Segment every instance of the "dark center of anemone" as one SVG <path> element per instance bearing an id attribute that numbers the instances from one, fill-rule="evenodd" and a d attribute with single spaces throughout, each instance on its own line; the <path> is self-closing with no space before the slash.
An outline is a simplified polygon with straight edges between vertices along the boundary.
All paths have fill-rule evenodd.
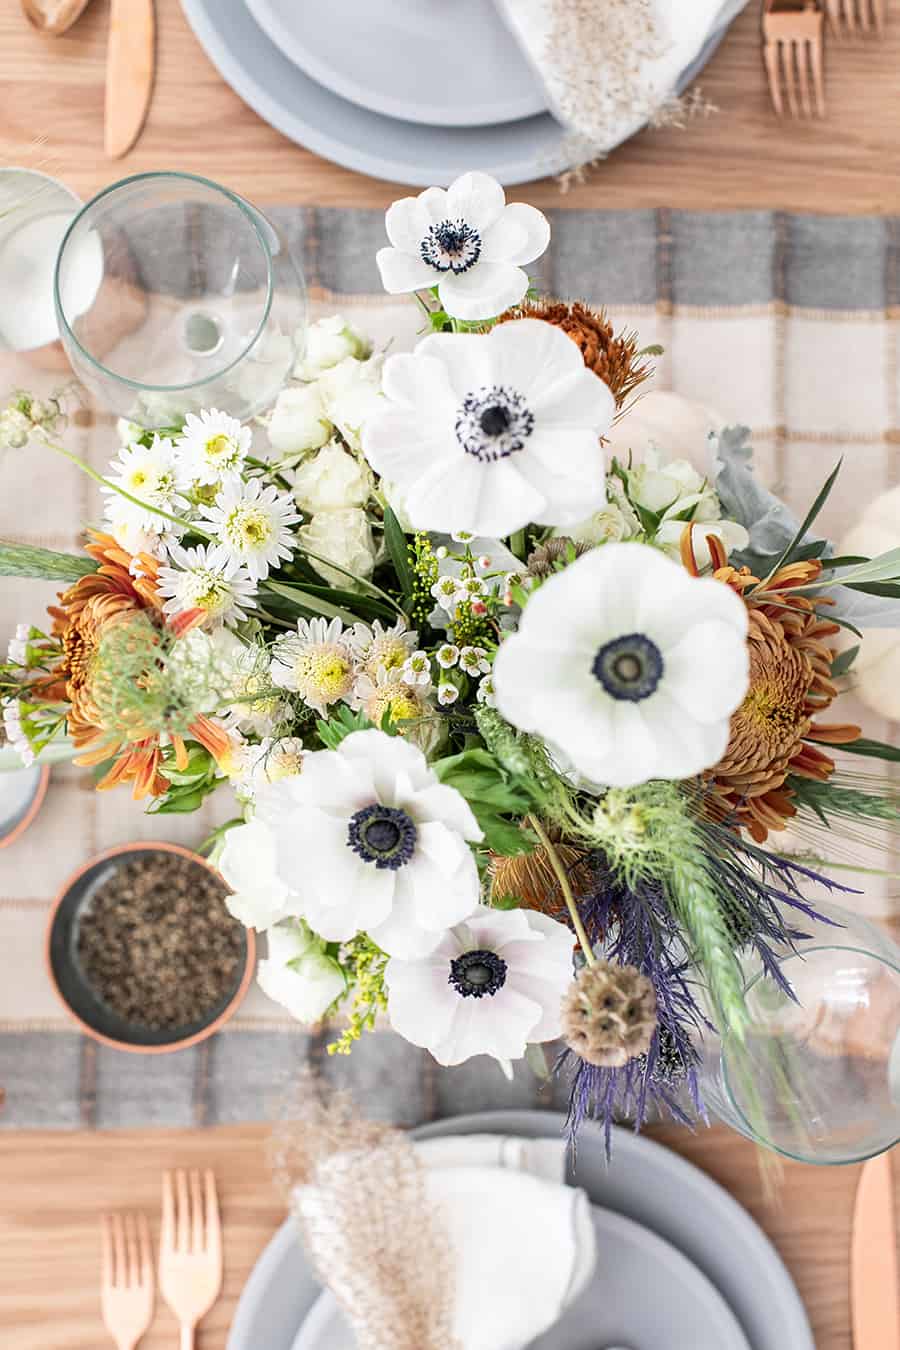
<path id="1" fill-rule="evenodd" d="M 347 844 L 359 857 L 381 869 L 387 868 L 396 870 L 409 862 L 414 853 L 417 837 L 416 826 L 407 813 L 401 809 L 384 806 L 379 803 L 375 803 L 356 812 L 349 821 Z"/>
<path id="2" fill-rule="evenodd" d="M 483 463 L 491 463 L 521 450 L 534 429 L 535 418 L 521 394 L 505 386 L 497 385 L 490 387 L 484 387 L 467 395 L 458 412 L 455 427 L 457 438 L 463 449 Z"/>
<path id="3" fill-rule="evenodd" d="M 420 245 L 420 253 L 423 260 L 438 272 L 451 271 L 458 274 L 466 272 L 479 260 L 482 247 L 481 236 L 477 230 L 461 218 L 455 221 L 447 220 L 430 226 Z"/>
<path id="4" fill-rule="evenodd" d="M 507 973 L 507 964 L 503 959 L 491 951 L 483 950 L 469 951 L 451 961 L 448 981 L 462 997 L 473 997 L 478 998 L 495 995 L 505 984 Z"/>
<path id="5" fill-rule="evenodd" d="M 657 645 L 644 635 L 635 633 L 623 636 L 606 643 L 598 650 L 592 665 L 592 672 L 607 693 L 617 700 L 639 702 L 649 697 L 656 691 L 664 671 L 663 657 Z"/>

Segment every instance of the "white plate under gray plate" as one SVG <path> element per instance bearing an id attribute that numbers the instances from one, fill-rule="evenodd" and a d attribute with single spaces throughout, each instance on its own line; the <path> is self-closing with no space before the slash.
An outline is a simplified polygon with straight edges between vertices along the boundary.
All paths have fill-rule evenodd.
<path id="1" fill-rule="evenodd" d="M 465 171 L 480 170 L 491 174 L 506 186 L 561 172 L 567 167 L 563 132 L 558 122 L 547 113 L 510 123 L 481 127 L 426 126 L 368 111 L 334 94 L 295 66 L 261 29 L 243 0 L 180 0 L 193 31 L 225 81 L 264 119 L 292 140 L 345 167 L 380 178 L 417 186 L 446 185 Z M 686 87 L 708 60 L 726 32 L 727 22 L 717 27 L 678 84 Z M 728 21 L 747 0 L 724 0 L 723 15 Z"/>
<path id="2" fill-rule="evenodd" d="M 554 1327 L 533 1343 L 530 1350 L 596 1350 L 600 1346 L 627 1345 L 646 1350 L 750 1350 L 748 1342 L 732 1311 L 713 1284 L 676 1248 L 637 1223 L 611 1211 L 593 1207 L 593 1220 L 597 1237 L 598 1267 L 587 1289 Z M 328 1292 L 321 1294 L 294 1342 L 293 1350 L 357 1350 L 357 1343 L 333 1296 Z"/>
<path id="3" fill-rule="evenodd" d="M 815 1350 L 809 1323 L 793 1282 L 774 1248 L 746 1211 L 708 1176 L 659 1144 L 624 1130 L 615 1130 L 612 1165 L 607 1168 L 601 1130 L 587 1125 L 580 1135 L 574 1179 L 588 1193 L 593 1203 L 630 1219 L 671 1244 L 701 1271 L 720 1292 L 740 1324 L 752 1350 Z M 226 1350 L 292 1350 L 297 1332 L 320 1293 L 290 1219 L 277 1232 L 261 1256 L 241 1296 Z M 564 1117 L 558 1113 L 534 1111 L 498 1111 L 442 1121 L 414 1132 L 420 1138 L 473 1133 L 495 1133 L 534 1138 L 558 1138 L 564 1129 Z M 574 1339 L 564 1350 L 596 1350 L 603 1341 L 587 1341 Z M 636 1344 L 633 1350 L 672 1350 L 668 1345 Z"/>
<path id="4" fill-rule="evenodd" d="M 299 68 L 341 97 L 368 109 L 392 117 L 435 126 L 472 126 L 513 121 L 543 112 L 548 107 L 543 86 L 491 0 L 352 0 L 300 4 L 295 0 L 245 0 L 252 14 L 277 47 Z"/>

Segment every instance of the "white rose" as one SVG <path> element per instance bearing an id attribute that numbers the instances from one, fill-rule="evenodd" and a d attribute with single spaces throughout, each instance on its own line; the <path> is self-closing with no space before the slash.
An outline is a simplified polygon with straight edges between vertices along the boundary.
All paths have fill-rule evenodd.
<path id="1" fill-rule="evenodd" d="M 363 361 L 348 359 L 324 374 L 317 384 L 326 414 L 337 427 L 349 445 L 358 452 L 361 447 L 361 430 L 367 419 L 384 405 L 381 387 L 383 359 L 379 356 Z"/>
<path id="2" fill-rule="evenodd" d="M 746 529 L 737 522 L 721 519 L 720 520 L 696 522 L 691 525 L 691 540 L 696 563 L 701 570 L 711 565 L 712 559 L 707 540 L 712 535 L 723 544 L 726 554 L 746 548 L 749 542 L 749 535 Z M 655 536 L 656 544 L 676 560 L 680 560 L 680 541 L 687 522 L 675 520 L 662 522 Z"/>
<path id="3" fill-rule="evenodd" d="M 116 427 L 117 435 L 122 446 L 128 446 L 137 441 L 144 435 L 145 429 L 138 424 L 123 417 L 117 418 Z"/>
<path id="4" fill-rule="evenodd" d="M 315 936 L 304 922 L 282 924 L 270 929 L 267 935 L 268 957 L 260 961 L 257 976 L 260 987 L 269 997 L 281 1005 L 297 1020 L 303 1023 L 317 1022 L 346 990 L 345 976 L 338 963 L 326 954 L 324 942 Z"/>
<path id="5" fill-rule="evenodd" d="M 409 534 L 414 533 L 414 528 L 407 514 L 404 500 L 396 484 L 385 479 L 381 479 L 380 483 L 381 495 L 384 504 L 390 508 L 404 533 Z"/>
<path id="6" fill-rule="evenodd" d="M 372 475 L 367 465 L 348 452 L 338 443 L 332 442 L 299 466 L 294 477 L 293 494 L 298 506 L 309 515 L 324 510 L 335 510 L 347 507 L 362 507 L 368 500 L 372 487 Z"/>
<path id="7" fill-rule="evenodd" d="M 310 522 L 299 530 L 301 545 L 312 552 L 328 559 L 345 571 L 339 571 L 310 557 L 311 565 L 325 580 L 338 587 L 353 589 L 353 582 L 347 571 L 362 579 L 370 578 L 374 569 L 376 553 L 372 532 L 364 512 L 360 508 L 351 507 L 332 511 L 322 511 L 315 515 Z"/>
<path id="8" fill-rule="evenodd" d="M 628 484 L 629 494 L 633 502 L 656 514 L 672 509 L 678 503 L 688 504 L 685 499 L 695 497 L 698 501 L 704 490 L 704 480 L 688 461 L 682 459 L 663 462 L 659 452 L 654 446 L 646 452 L 645 461 L 628 473 Z"/>
<path id="9" fill-rule="evenodd" d="M 247 927 L 263 931 L 299 911 L 299 901 L 277 874 L 276 839 L 271 829 L 261 822 L 253 820 L 246 824 L 235 827 L 226 832 L 224 845 L 218 863 L 218 870 L 234 893 L 225 899 L 230 913 Z"/>
<path id="10" fill-rule="evenodd" d="M 618 542 L 627 538 L 631 532 L 625 515 L 621 508 L 611 502 L 605 508 L 572 527 L 553 531 L 554 536 L 562 536 L 570 538 L 575 542 L 595 546 L 609 542 Z"/>
<path id="11" fill-rule="evenodd" d="M 285 454 L 300 453 L 319 448 L 325 444 L 332 435 L 333 428 L 324 411 L 320 394 L 316 385 L 286 387 L 279 395 L 274 407 L 268 429 L 269 441 L 274 449 Z"/>
<path id="12" fill-rule="evenodd" d="M 338 314 L 312 324 L 307 331 L 304 355 L 294 366 L 294 377 L 307 381 L 317 379 L 320 375 L 348 358 L 361 360 L 369 355 L 371 349 L 368 341 Z"/>

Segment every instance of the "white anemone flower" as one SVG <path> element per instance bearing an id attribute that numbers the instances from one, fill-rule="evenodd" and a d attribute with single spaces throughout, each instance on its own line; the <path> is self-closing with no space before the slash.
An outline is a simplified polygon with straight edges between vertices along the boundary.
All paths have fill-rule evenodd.
<path id="1" fill-rule="evenodd" d="M 231 557 L 245 566 L 252 580 L 257 581 L 267 579 L 271 567 L 275 567 L 292 555 L 294 535 L 290 527 L 298 522 L 300 517 L 290 497 L 271 486 L 263 487 L 259 479 L 253 479 L 248 482 L 228 481 L 212 506 L 203 506 L 201 510 L 206 528 L 216 537 Z"/>
<path id="2" fill-rule="evenodd" d="M 244 462 L 252 444 L 252 431 L 230 415 L 214 409 L 201 411 L 200 415 L 187 414 L 183 431 L 176 444 L 186 479 L 199 484 L 215 484 L 240 477 Z"/>
<path id="3" fill-rule="evenodd" d="M 599 440 L 611 427 L 616 405 L 607 384 L 585 366 L 578 346 L 559 328 L 539 319 L 524 319 L 497 326 L 488 333 L 433 334 L 420 342 L 413 353 L 391 355 L 384 367 L 385 406 L 364 427 L 363 451 L 375 470 L 398 485 L 409 518 L 417 529 L 502 537 L 530 523 L 564 525 L 582 520 L 605 503 L 604 459 Z"/>
<path id="4" fill-rule="evenodd" d="M 302 773 L 260 790 L 256 817 L 271 829 L 276 839 L 278 873 L 284 883 L 301 894 L 304 917 L 325 940 L 343 942 L 364 930 L 388 954 L 411 959 L 434 950 L 450 927 L 467 917 L 478 905 L 480 884 L 471 843 L 483 837 L 467 802 L 456 789 L 440 783 L 421 752 L 405 740 L 372 728 L 347 735 L 336 750 L 312 752 L 305 757 Z"/>
<path id="5" fill-rule="evenodd" d="M 195 609 L 204 610 L 206 626 L 218 623 L 238 623 L 246 617 L 246 611 L 256 607 L 255 593 L 256 589 L 247 569 L 231 557 L 221 545 L 186 548 L 174 545 L 169 550 L 170 564 L 159 568 L 158 590 L 164 601 L 163 610 L 168 615 L 176 615 Z"/>
<path id="6" fill-rule="evenodd" d="M 561 1001 L 573 979 L 573 936 L 565 926 L 538 912 L 518 909 L 506 911 L 481 906 L 468 920 L 448 932 L 434 951 L 420 960 L 391 959 L 386 968 L 389 1019 L 394 1030 L 413 1044 L 427 1049 L 442 1066 L 456 1065 L 478 1054 L 488 1054 L 503 1062 L 523 1057 L 528 1044 L 557 1039 L 561 1033 Z"/>
<path id="7" fill-rule="evenodd" d="M 189 503 L 182 493 L 184 482 L 176 449 L 170 439 L 156 435 L 149 447 L 138 441 L 122 448 L 110 466 L 108 477 L 112 486 L 101 489 L 107 496 L 107 513 L 114 522 L 128 521 L 132 526 L 148 531 L 158 531 L 164 522 L 158 511 L 174 514 L 189 511 Z M 137 501 L 130 501 L 121 495 L 122 490 Z"/>
<path id="8" fill-rule="evenodd" d="M 686 779 L 714 765 L 726 751 L 731 714 L 740 706 L 749 685 L 746 606 L 730 588 L 716 579 L 697 579 L 656 549 L 637 543 L 617 543 L 591 550 L 548 580 L 530 596 L 516 632 L 502 642 L 494 660 L 492 676 L 497 709 L 518 729 L 536 733 L 592 784 L 627 787 L 655 778 Z"/>
<path id="9" fill-rule="evenodd" d="M 545 216 L 534 207 L 523 203 L 507 204 L 502 186 L 486 173 L 469 172 L 460 177 L 446 190 L 436 187 L 394 202 L 387 212 L 385 224 L 391 246 L 379 250 L 376 259 L 385 290 L 392 294 L 437 288 L 440 301 L 447 313 L 462 320 L 493 318 L 524 298 L 530 281 L 522 266 L 544 254 L 550 239 L 550 226 Z"/>
<path id="10" fill-rule="evenodd" d="M 310 620 L 298 619 L 296 633 L 287 633 L 278 637 L 273 647 L 271 673 L 273 684 L 298 693 L 305 702 L 323 717 L 327 717 L 330 705 L 341 700 L 351 701 L 355 672 L 355 662 L 349 641 L 349 632 L 345 631 L 339 619 L 335 618 L 329 622 L 319 616 Z"/>

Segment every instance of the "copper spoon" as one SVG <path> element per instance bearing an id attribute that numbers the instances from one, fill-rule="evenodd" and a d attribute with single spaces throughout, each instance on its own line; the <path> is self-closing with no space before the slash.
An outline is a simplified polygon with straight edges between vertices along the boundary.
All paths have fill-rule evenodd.
<path id="1" fill-rule="evenodd" d="M 23 13 L 31 25 L 44 35 L 58 36 L 64 33 L 75 23 L 91 0 L 20 0 Z"/>

